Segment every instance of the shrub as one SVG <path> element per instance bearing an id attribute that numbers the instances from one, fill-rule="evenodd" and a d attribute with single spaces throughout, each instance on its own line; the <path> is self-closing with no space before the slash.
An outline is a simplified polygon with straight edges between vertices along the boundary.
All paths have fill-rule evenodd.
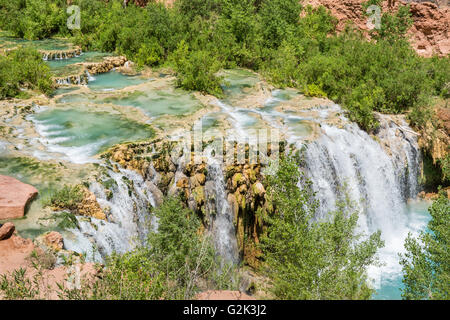
<path id="1" fill-rule="evenodd" d="M 83 186 L 79 185 L 71 186 L 66 184 L 63 188 L 55 192 L 49 196 L 49 198 L 43 201 L 44 206 L 48 206 L 53 208 L 57 210 L 64 210 L 75 211 L 78 209 L 78 205 L 83 201 L 84 195 Z"/>
<path id="2" fill-rule="evenodd" d="M 215 75 L 221 67 L 221 63 L 213 56 L 209 52 L 201 50 L 199 51 L 189 51 L 188 47 L 185 42 L 181 42 L 176 50 L 171 57 L 171 60 L 177 72 L 178 78 L 178 85 L 187 90 L 195 90 L 216 95 L 221 96 L 223 91 L 220 85 L 221 81 L 221 78 Z"/>
<path id="3" fill-rule="evenodd" d="M 24 89 L 36 89 L 48 95 L 52 90 L 52 83 L 50 69 L 43 61 L 41 55 L 35 50 L 31 48 L 20 48 L 11 52 L 5 56 L 0 56 L 0 98 L 16 97 L 22 94 Z"/>

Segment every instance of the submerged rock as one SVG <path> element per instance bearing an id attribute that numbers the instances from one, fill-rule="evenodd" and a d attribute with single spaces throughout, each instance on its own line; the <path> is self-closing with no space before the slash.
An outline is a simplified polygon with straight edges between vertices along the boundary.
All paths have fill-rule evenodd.
<path id="1" fill-rule="evenodd" d="M 7 176 L 0 175 L 0 220 L 13 219 L 24 217 L 26 209 L 28 205 L 38 194 L 38 190 L 32 186 L 21 182 L 18 180 L 11 177 Z"/>

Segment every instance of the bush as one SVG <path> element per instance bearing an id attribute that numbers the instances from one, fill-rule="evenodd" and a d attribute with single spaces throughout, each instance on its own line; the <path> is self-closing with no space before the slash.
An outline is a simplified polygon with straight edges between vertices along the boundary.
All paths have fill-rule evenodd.
<path id="1" fill-rule="evenodd" d="M 84 195 L 83 186 L 79 185 L 71 186 L 66 184 L 63 188 L 55 192 L 49 196 L 50 197 L 42 202 L 45 207 L 51 207 L 57 210 L 68 210 L 74 212 L 76 212 L 80 203 L 84 200 Z"/>
<path id="2" fill-rule="evenodd" d="M 199 51 L 189 51 L 189 49 L 185 42 L 181 42 L 176 50 L 171 57 L 171 60 L 177 72 L 178 78 L 178 85 L 187 90 L 195 90 L 219 96 L 221 96 L 223 91 L 220 85 L 221 83 L 221 78 L 215 75 L 221 69 L 221 63 L 213 56 L 208 52 L 203 50 Z"/>
<path id="3" fill-rule="evenodd" d="M 0 98 L 5 98 L 14 97 L 22 95 L 24 89 L 36 89 L 48 95 L 52 90 L 52 83 L 50 69 L 43 61 L 41 55 L 35 50 L 31 48 L 19 48 L 19 49 L 12 51 L 5 56 L 0 56 Z"/>

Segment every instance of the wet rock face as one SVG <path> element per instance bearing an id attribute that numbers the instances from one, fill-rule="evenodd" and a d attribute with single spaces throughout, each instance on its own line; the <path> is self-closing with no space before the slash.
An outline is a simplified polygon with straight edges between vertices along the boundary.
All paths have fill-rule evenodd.
<path id="1" fill-rule="evenodd" d="M 209 167 L 205 158 L 201 163 L 194 163 L 193 152 L 187 161 L 181 152 L 178 158 L 171 153 L 175 144 L 168 141 L 156 140 L 151 142 L 134 143 L 114 147 L 102 156 L 126 169 L 135 171 L 143 176 L 157 203 L 161 203 L 164 195 L 180 196 L 187 206 L 202 218 L 204 228 L 208 230 L 212 228 L 217 210 L 217 181 L 213 181 L 208 171 Z M 236 231 L 237 244 L 239 253 L 247 262 L 252 261 L 255 266 L 258 262 L 259 254 L 255 244 L 259 242 L 259 238 L 264 229 L 264 217 L 271 212 L 267 201 L 261 164 L 250 164 L 246 163 L 230 165 L 223 164 L 224 184 L 225 196 L 233 214 L 233 224 Z"/>
<path id="2" fill-rule="evenodd" d="M 431 156 L 433 163 L 437 163 L 448 155 L 450 151 L 450 108 L 438 108 L 433 116 L 433 120 L 426 123 L 419 131 L 420 135 L 419 140 L 420 147 L 424 150 Z"/>
<path id="3" fill-rule="evenodd" d="M 24 216 L 27 206 L 38 194 L 38 190 L 31 185 L 25 184 L 14 178 L 0 175 L 0 220 L 13 219 L 20 218 Z"/>

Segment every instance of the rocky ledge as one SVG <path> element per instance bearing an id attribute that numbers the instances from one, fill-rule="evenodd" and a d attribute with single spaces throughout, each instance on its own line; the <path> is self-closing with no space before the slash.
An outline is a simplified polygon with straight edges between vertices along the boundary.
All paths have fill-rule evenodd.
<path id="1" fill-rule="evenodd" d="M 4 176 L 0 175 L 0 220 L 13 219 L 20 218 L 24 216 L 28 205 L 38 194 L 38 190 L 32 186 L 21 182 L 18 180 L 8 176 Z"/>
<path id="2" fill-rule="evenodd" d="M 54 60 L 60 60 L 72 58 L 78 56 L 82 53 L 82 51 L 80 47 L 76 47 L 66 50 L 59 50 L 43 51 L 45 50 L 40 51 L 40 52 L 42 56 L 45 61 Z"/>
<path id="3" fill-rule="evenodd" d="M 81 66 L 81 71 L 75 74 L 69 75 L 62 77 L 53 77 L 53 82 L 55 87 L 67 85 L 84 85 L 88 84 L 90 75 L 105 73 L 110 71 L 116 68 L 120 71 L 127 73 L 131 73 L 130 67 L 132 64 L 126 57 L 122 56 L 118 56 L 116 57 L 105 57 L 103 61 L 99 62 L 91 63 L 93 62 L 86 63 L 82 63 L 74 64 Z"/>

